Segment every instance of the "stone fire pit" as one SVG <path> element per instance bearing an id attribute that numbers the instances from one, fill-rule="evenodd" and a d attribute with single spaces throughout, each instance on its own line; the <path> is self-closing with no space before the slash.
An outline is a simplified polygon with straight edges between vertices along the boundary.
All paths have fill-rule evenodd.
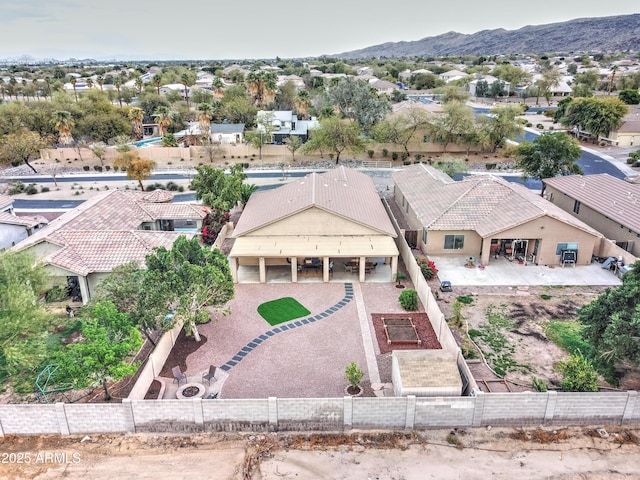
<path id="1" fill-rule="evenodd" d="M 201 398 L 205 396 L 206 390 L 205 385 L 198 383 L 188 383 L 180 387 L 179 387 L 176 393 L 176 399 L 190 399 Z"/>

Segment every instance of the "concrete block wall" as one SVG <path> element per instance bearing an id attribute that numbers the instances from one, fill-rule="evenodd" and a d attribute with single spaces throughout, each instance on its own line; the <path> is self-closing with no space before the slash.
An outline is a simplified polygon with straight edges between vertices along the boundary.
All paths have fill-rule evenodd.
<path id="1" fill-rule="evenodd" d="M 10 404 L 8 405 L 0 405 L 0 422 L 3 435 L 27 435 L 50 434 L 60 434 L 62 430 L 60 425 L 60 421 L 65 422 L 64 415 L 59 420 L 55 404 L 24 404 L 22 405 Z"/>
<path id="2" fill-rule="evenodd" d="M 419 429 L 423 428 L 444 427 L 467 427 L 472 425 L 475 406 L 475 398 L 471 397 L 463 397 L 459 398 L 417 398 L 416 402 L 414 428 Z"/>
<path id="3" fill-rule="evenodd" d="M 353 398 L 353 416 L 352 427 L 355 429 L 404 429 L 406 424 L 407 400 L 408 397 L 384 397 L 376 398 L 364 397 Z"/>
<path id="4" fill-rule="evenodd" d="M 344 399 L 340 398 L 322 399 L 314 399 L 296 398 L 294 399 L 277 399 L 277 429 L 283 431 L 297 431 L 306 426 L 307 427 L 303 429 L 324 431 L 333 430 L 342 430 L 344 423 Z"/>
<path id="5" fill-rule="evenodd" d="M 128 404 L 109 403 L 105 404 L 76 404 L 59 404 L 63 405 L 69 432 L 71 434 L 105 433 L 116 432 L 127 432 L 134 431 L 135 427 L 130 415 L 127 415 L 126 409 Z"/>
<path id="6" fill-rule="evenodd" d="M 0 405 L 0 435 L 76 434 L 138 432 L 254 431 L 301 431 L 365 429 L 420 429 L 444 427 L 523 426 L 584 425 L 640 425 L 640 397 L 637 391 L 625 392 L 568 393 L 560 392 L 499 394 L 478 393 L 473 397 L 436 397 L 432 398 L 400 397 L 293 399 L 269 398 L 265 399 L 187 400 L 125 400 L 120 404 L 94 404 Z"/>

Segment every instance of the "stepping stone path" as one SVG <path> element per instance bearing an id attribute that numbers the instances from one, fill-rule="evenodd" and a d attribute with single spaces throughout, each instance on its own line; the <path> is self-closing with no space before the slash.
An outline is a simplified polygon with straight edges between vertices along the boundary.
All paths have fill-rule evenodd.
<path id="1" fill-rule="evenodd" d="M 270 338 L 286 331 L 312 324 L 317 321 L 321 320 L 336 312 L 345 306 L 354 298 L 352 283 L 345 283 L 345 295 L 343 299 L 331 307 L 320 313 L 314 316 L 303 319 L 292 320 L 286 323 L 281 324 L 248 342 L 246 346 L 242 347 L 230 360 L 220 367 L 224 371 L 228 371 L 240 362 L 252 351 Z"/>

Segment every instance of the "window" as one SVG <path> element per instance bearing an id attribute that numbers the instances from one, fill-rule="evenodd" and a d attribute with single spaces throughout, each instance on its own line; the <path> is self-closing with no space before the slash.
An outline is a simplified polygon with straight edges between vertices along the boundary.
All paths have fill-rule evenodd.
<path id="1" fill-rule="evenodd" d="M 576 200 L 574 202 L 573 211 L 575 214 L 579 214 L 579 213 L 581 202 Z"/>
<path id="2" fill-rule="evenodd" d="M 427 231 L 426 227 L 423 227 L 422 238 L 422 243 L 426 245 L 427 241 Z"/>
<path id="3" fill-rule="evenodd" d="M 462 249 L 464 246 L 464 235 L 445 235 L 444 249 Z"/>

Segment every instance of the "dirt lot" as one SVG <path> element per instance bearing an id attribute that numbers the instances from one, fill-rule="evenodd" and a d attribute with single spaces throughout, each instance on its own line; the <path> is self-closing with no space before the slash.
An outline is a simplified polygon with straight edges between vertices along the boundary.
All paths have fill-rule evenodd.
<path id="1" fill-rule="evenodd" d="M 428 478 L 511 479 L 517 476 L 528 479 L 579 479 L 584 480 L 640 478 L 637 469 L 639 431 L 614 427 L 603 430 L 592 428 L 535 429 L 481 429 L 431 430 L 423 432 L 358 432 L 347 434 L 230 434 L 154 435 L 147 434 L 52 437 L 4 437 L 1 441 L 0 477 L 11 479 L 109 479 L 113 478 L 178 479 L 204 478 L 217 480 L 282 479 L 328 480 L 337 479 L 415 480 Z"/>
<path id="2" fill-rule="evenodd" d="M 515 384 L 530 386 L 532 376 L 546 380 L 550 386 L 558 386 L 561 376 L 554 368 L 557 362 L 568 359 L 567 353 L 547 338 L 544 325 L 550 320 L 557 320 L 571 322 L 577 319 L 576 310 L 581 306 L 591 302 L 603 291 L 604 287 L 475 287 L 457 287 L 455 293 L 440 294 L 440 306 L 446 318 L 454 316 L 453 307 L 456 298 L 467 295 L 472 296 L 474 302 L 463 307 L 462 314 L 469 330 L 487 332 L 490 315 L 504 319 L 499 328 L 490 329 L 489 334 L 502 334 L 507 341 L 502 353 L 508 356 L 514 365 L 508 369 L 504 378 Z M 475 341 L 482 349 L 491 366 L 495 366 L 495 358 L 501 352 L 494 352 L 483 336 L 476 336 Z M 632 372 L 624 377 L 619 387 L 624 390 L 634 390 L 640 387 L 637 372 Z M 465 324 L 456 333 L 459 339 L 464 338 Z M 611 386 L 601 379 L 601 385 L 606 388 Z"/>

